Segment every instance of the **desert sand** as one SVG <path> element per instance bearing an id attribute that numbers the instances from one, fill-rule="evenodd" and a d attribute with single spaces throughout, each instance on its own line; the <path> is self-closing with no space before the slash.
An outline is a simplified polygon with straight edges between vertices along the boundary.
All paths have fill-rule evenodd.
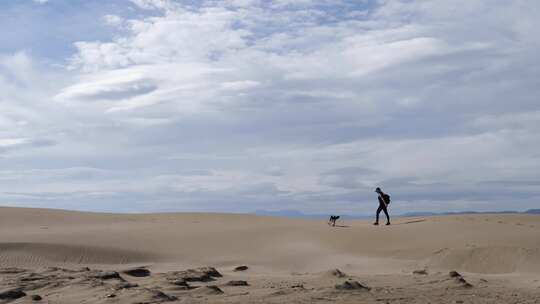
<path id="1" fill-rule="evenodd" d="M 349 303 L 540 303 L 540 216 L 526 215 L 470 215 L 406 218 L 396 218 L 391 226 L 373 226 L 369 220 L 339 221 L 336 227 L 329 227 L 324 220 L 306 220 L 231 214 L 174 213 L 160 214 L 109 214 L 6 207 L 0 209 L 0 303 L 324 303 L 328 302 Z"/>

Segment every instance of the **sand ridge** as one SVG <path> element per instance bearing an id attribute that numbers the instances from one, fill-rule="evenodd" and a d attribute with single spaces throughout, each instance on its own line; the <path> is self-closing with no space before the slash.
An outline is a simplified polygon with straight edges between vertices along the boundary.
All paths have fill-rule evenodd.
<path id="1" fill-rule="evenodd" d="M 511 295 L 516 293 L 537 295 L 540 290 L 540 217 L 529 215 L 469 215 L 395 219 L 392 226 L 373 227 L 370 221 L 346 221 L 339 227 L 330 227 L 322 220 L 304 220 L 236 214 L 173 213 L 165 214 L 107 214 L 21 208 L 0 208 L 0 274 L 2 288 L 23 288 L 25 293 L 36 292 L 45 295 L 56 303 L 73 303 L 71 296 L 91 299 L 88 303 L 110 303 L 107 293 L 114 291 L 115 302 L 130 303 L 128 299 L 140 297 L 143 304 L 164 301 L 236 302 L 240 303 L 263 300 L 267 302 L 324 302 L 330 298 L 346 303 L 359 300 L 377 303 L 426 303 L 437 299 L 439 292 L 467 298 L 471 292 L 447 276 L 450 270 L 459 271 L 473 287 L 476 295 L 490 290 L 500 297 L 515 300 Z M 223 276 L 195 283 L 193 290 L 169 279 L 172 274 L 205 266 L 215 267 Z M 145 277 L 134 277 L 121 271 L 133 267 L 145 267 L 152 275 Z M 94 277 L 89 277 L 89 273 L 115 271 L 122 277 L 104 280 Z M 32 282 L 50 282 L 34 290 L 21 283 L 21 276 L 30 276 Z M 368 287 L 364 291 L 349 289 L 354 283 L 344 283 L 349 280 Z M 238 265 L 250 265 L 246 271 L 232 271 Z M 139 287 L 115 289 L 120 283 Z M 429 295 L 424 302 L 415 293 Z M 486 294 L 482 299 L 499 300 Z M 28 296 L 14 301 L 27 301 Z M 338 284 L 345 284 L 342 289 L 336 288 Z M 528 298 L 519 297 L 525 304 Z M 343 275 L 335 275 L 337 268 Z M 80 267 L 90 267 L 83 272 Z M 381 296 L 388 293 L 388 300 Z M 476 298 L 475 303 L 484 303 Z"/>

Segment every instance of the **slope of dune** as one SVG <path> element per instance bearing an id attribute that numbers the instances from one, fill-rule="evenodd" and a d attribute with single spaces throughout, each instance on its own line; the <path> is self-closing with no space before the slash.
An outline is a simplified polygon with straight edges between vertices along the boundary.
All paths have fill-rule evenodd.
<path id="1" fill-rule="evenodd" d="M 510 297 L 517 290 L 525 294 L 536 294 L 540 289 L 540 217 L 532 215 L 462 215 L 396 219 L 392 226 L 373 226 L 370 221 L 341 221 L 337 227 L 330 227 L 323 221 L 234 214 L 172 213 L 164 214 L 119 214 L 89 213 L 55 210 L 18 208 L 0 208 L 0 276 L 6 287 L 16 286 L 58 296 L 54 300 L 61 304 L 66 299 L 94 294 L 102 294 L 90 302 L 107 302 L 103 297 L 118 284 L 126 284 L 124 279 L 114 283 L 97 281 L 93 272 L 69 270 L 88 266 L 92 269 L 120 271 L 135 266 L 144 266 L 154 274 L 151 279 L 133 279 L 140 286 L 131 290 L 134 297 L 159 299 L 141 301 L 147 303 L 172 301 L 187 288 L 177 280 L 171 283 L 172 271 L 211 265 L 224 273 L 223 280 L 249 280 L 250 289 L 221 282 L 219 287 L 200 285 L 204 288 L 190 294 L 191 300 L 215 296 L 212 301 L 246 303 L 263 299 L 297 302 L 325 302 L 332 298 L 348 303 L 360 299 L 332 288 L 346 281 L 360 281 L 377 286 L 358 296 L 380 302 L 378 293 L 401 292 L 408 287 L 407 297 L 415 299 L 415 292 L 424 294 L 433 288 L 432 301 L 442 292 L 455 292 L 456 297 L 466 294 L 466 285 L 483 286 L 484 293 L 493 288 L 500 291 L 499 298 Z M 452 269 L 466 274 L 473 284 L 465 284 L 445 275 Z M 147 287 L 165 286 L 161 291 L 176 295 L 165 299 Z M 20 282 L 39 282 L 40 279 L 57 283 L 29 287 Z M 250 265 L 247 272 L 231 271 L 237 265 Z M 64 290 L 71 285 L 69 296 L 58 289 Z M 344 290 L 358 285 L 346 283 Z M 114 296 L 122 297 L 119 291 Z M 406 303 L 425 303 L 412 301 Z"/>
<path id="2" fill-rule="evenodd" d="M 247 263 L 271 270 L 296 271 L 322 271 L 350 264 L 373 271 L 388 272 L 399 264 L 412 267 L 427 266 L 432 268 L 453 269 L 481 273 L 540 272 L 540 217 L 529 215 L 471 215 L 397 219 L 391 227 L 374 227 L 367 221 L 350 221 L 341 223 L 343 227 L 329 227 L 322 221 L 266 217 L 251 215 L 179 213 L 163 214 L 108 214 L 20 208 L 0 208 L 0 264 L 32 267 L 59 263 L 92 264 L 117 264 L 140 263 L 166 264 L 177 263 L 189 266 L 207 264 L 227 266 L 242 263 Z M 375 262 L 384 259 L 384 264 Z"/>

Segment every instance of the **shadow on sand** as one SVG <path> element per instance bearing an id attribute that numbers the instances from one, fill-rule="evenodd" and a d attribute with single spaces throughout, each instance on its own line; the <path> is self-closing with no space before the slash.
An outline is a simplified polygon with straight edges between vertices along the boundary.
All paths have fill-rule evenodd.
<path id="1" fill-rule="evenodd" d="M 424 222 L 427 220 L 425 219 L 418 219 L 420 220 L 414 220 L 400 223 L 394 224 L 391 225 L 401 225 L 410 224 Z"/>

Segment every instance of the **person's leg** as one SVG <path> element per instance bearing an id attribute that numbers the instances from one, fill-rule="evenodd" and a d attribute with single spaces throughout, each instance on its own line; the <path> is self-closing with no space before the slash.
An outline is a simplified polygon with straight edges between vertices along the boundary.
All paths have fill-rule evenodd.
<path id="1" fill-rule="evenodd" d="M 379 215 L 382 210 L 383 210 L 383 206 L 381 205 L 380 204 L 376 212 L 376 220 L 374 224 L 374 225 L 378 225 L 379 219 Z"/>
<path id="2" fill-rule="evenodd" d="M 390 225 L 390 219 L 388 211 L 386 206 L 382 206 L 383 208 L 383 210 L 387 218 L 387 225 Z"/>

